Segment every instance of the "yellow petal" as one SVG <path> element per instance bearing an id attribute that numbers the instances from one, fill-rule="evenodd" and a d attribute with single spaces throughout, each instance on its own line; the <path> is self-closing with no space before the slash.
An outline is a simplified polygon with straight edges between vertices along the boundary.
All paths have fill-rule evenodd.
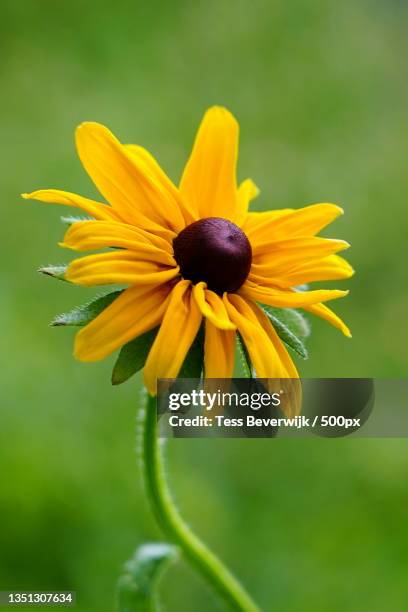
<path id="1" fill-rule="evenodd" d="M 171 289 L 166 285 L 159 287 L 132 287 L 124 291 L 118 298 L 90 323 L 76 334 L 74 354 L 80 361 L 97 361 L 102 359 L 131 340 L 158 325 L 166 308 L 166 299 Z"/>
<path id="2" fill-rule="evenodd" d="M 281 287 L 287 288 L 307 283 L 317 281 L 340 280 L 350 278 L 355 272 L 348 262 L 341 257 L 336 255 L 332 255 L 321 259 L 311 261 L 294 268 L 275 281 Z M 271 278 L 260 277 L 256 280 L 250 276 L 249 279 L 266 285 L 274 284 Z"/>
<path id="3" fill-rule="evenodd" d="M 237 225 L 241 226 L 244 222 L 248 211 L 249 203 L 259 195 L 259 190 L 255 183 L 250 179 L 245 179 L 240 185 L 237 192 L 237 212 L 236 221 Z"/>
<path id="4" fill-rule="evenodd" d="M 110 284 L 137 284 L 147 285 L 164 283 L 176 277 L 179 272 L 179 267 L 165 268 L 153 262 L 141 261 L 139 254 L 128 250 L 121 250 L 113 252 L 91 255 L 77 259 L 71 262 L 65 275 L 66 279 L 73 283 L 85 286 L 90 286 Z"/>
<path id="5" fill-rule="evenodd" d="M 127 149 L 136 159 L 140 159 L 148 168 L 151 173 L 175 201 L 177 201 L 178 205 L 181 210 L 185 220 L 186 225 L 198 220 L 198 216 L 191 210 L 187 202 L 182 197 L 178 189 L 163 170 L 152 155 L 143 147 L 131 144 L 129 145 L 125 145 Z"/>
<path id="6" fill-rule="evenodd" d="M 205 326 L 204 359 L 204 364 L 205 378 L 232 378 L 234 368 L 235 346 L 235 332 L 220 329 L 214 325 L 207 318 Z"/>
<path id="7" fill-rule="evenodd" d="M 236 294 L 225 294 L 224 299 L 229 315 L 236 325 L 243 339 L 251 360 L 256 372 L 257 377 L 262 378 L 289 378 L 294 375 L 295 370 L 292 363 L 288 370 L 288 361 L 289 357 L 282 358 L 283 353 L 280 340 L 275 341 L 277 337 L 273 330 L 266 331 L 264 325 L 264 321 L 260 319 L 249 304 L 243 298 Z M 279 343 L 279 350 L 276 349 Z"/>
<path id="8" fill-rule="evenodd" d="M 160 235 L 178 232 L 184 227 L 185 223 L 177 203 L 172 196 L 149 170 L 148 166 L 139 158 L 135 158 L 115 137 L 107 128 L 97 123 L 82 123 L 77 129 L 76 140 L 78 154 L 84 167 L 100 192 L 111 205 L 122 219 L 141 228 L 156 232 Z"/>
<path id="9" fill-rule="evenodd" d="M 316 237 L 308 237 L 306 238 L 296 238 L 273 242 L 268 246 L 269 250 L 261 255 L 255 253 L 250 271 L 249 280 L 264 285 L 292 286 L 302 283 L 288 281 L 292 272 L 304 266 L 310 268 L 317 265 L 330 255 L 350 247 L 347 242 L 340 240 L 335 240 Z M 323 276 L 320 280 L 324 280 Z"/>
<path id="10" fill-rule="evenodd" d="M 335 327 L 342 331 L 345 336 L 351 338 L 351 333 L 349 329 L 345 323 L 329 308 L 323 304 L 319 303 L 303 308 L 307 311 L 322 318 L 327 321 Z"/>
<path id="11" fill-rule="evenodd" d="M 275 330 L 271 322 L 261 308 L 253 302 L 248 302 L 256 317 L 262 327 L 270 339 L 286 372 L 285 376 L 280 376 L 280 388 L 285 394 L 284 400 L 280 408 L 287 417 L 292 418 L 301 412 L 302 400 L 302 388 L 297 369 L 288 351 Z M 265 380 L 269 392 L 272 393 L 277 391 L 276 380 L 269 385 Z M 271 375 L 267 378 L 279 378 Z"/>
<path id="12" fill-rule="evenodd" d="M 193 291 L 194 296 L 203 316 L 205 317 L 220 329 L 229 330 L 233 330 L 237 327 L 231 322 L 224 304 L 221 298 L 217 294 L 210 290 L 206 289 L 206 285 L 203 281 L 194 286 Z"/>
<path id="13" fill-rule="evenodd" d="M 59 190 L 51 189 L 46 190 L 38 190 L 31 193 L 25 193 L 21 195 L 25 199 L 32 199 L 41 201 L 47 203 L 60 204 L 75 207 L 81 209 L 96 219 L 105 220 L 118 220 L 118 217 L 114 210 L 108 205 L 94 201 L 76 194 Z"/>
<path id="14" fill-rule="evenodd" d="M 300 265 L 313 259 L 321 258 L 346 249 L 350 246 L 346 241 L 312 236 L 308 237 L 296 237 L 280 240 L 272 240 L 268 243 L 264 243 L 252 246 L 253 261 L 254 265 L 268 267 L 271 273 L 276 270 L 282 271 L 290 266 Z"/>
<path id="15" fill-rule="evenodd" d="M 251 238 L 251 243 L 255 249 L 261 243 L 267 243 L 271 240 L 282 239 L 289 237 L 308 236 L 313 236 L 339 216 L 343 214 L 343 210 L 337 205 L 326 203 L 312 205 L 294 210 L 289 210 L 275 218 L 269 218 L 266 215 L 263 221 L 246 228 L 247 233 Z"/>
<path id="16" fill-rule="evenodd" d="M 273 325 L 261 308 L 254 303 L 249 304 L 263 328 L 268 335 L 274 346 L 290 378 L 298 378 L 299 376 L 298 372 L 286 348 L 274 328 Z"/>
<path id="17" fill-rule="evenodd" d="M 171 245 L 162 238 L 123 223 L 103 221 L 80 221 L 71 225 L 64 236 L 64 242 L 60 245 L 80 251 L 114 247 L 124 249 L 128 249 L 139 254 L 140 260 L 151 261 L 167 265 L 176 265 L 175 261 L 171 254 Z"/>
<path id="18" fill-rule="evenodd" d="M 172 291 L 162 323 L 151 349 L 144 368 L 144 378 L 147 389 L 152 394 L 156 394 L 157 378 L 175 378 L 178 374 L 190 347 L 193 342 L 201 324 L 202 316 L 191 291 L 191 282 L 183 280 L 178 283 Z"/>
<path id="19" fill-rule="evenodd" d="M 350 291 L 332 290 L 295 291 L 280 289 L 276 287 L 272 288 L 258 285 L 250 281 L 246 281 L 239 291 L 241 295 L 254 301 L 273 306 L 284 308 L 295 308 L 309 306 L 317 303 L 331 300 L 343 297 L 347 295 Z"/>
<path id="20" fill-rule="evenodd" d="M 256 236 L 258 230 L 262 231 L 265 226 L 269 227 L 270 224 L 274 222 L 282 216 L 285 216 L 294 211 L 291 209 L 281 209 L 279 210 L 274 210 L 258 212 L 248 212 L 241 227 L 250 240 L 252 236 Z"/>
<path id="21" fill-rule="evenodd" d="M 221 217 L 234 221 L 237 213 L 236 178 L 236 169 L 239 127 L 235 119 L 229 111 L 220 107 L 212 107 L 205 114 L 197 134 L 191 155 L 184 170 L 180 185 L 180 191 L 189 203 L 192 209 L 199 218 L 214 216 Z"/>

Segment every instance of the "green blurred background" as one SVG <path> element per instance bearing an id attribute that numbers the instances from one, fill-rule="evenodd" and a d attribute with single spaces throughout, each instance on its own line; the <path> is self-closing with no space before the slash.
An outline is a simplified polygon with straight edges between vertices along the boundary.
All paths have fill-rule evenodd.
<path id="1" fill-rule="evenodd" d="M 339 202 L 347 212 L 327 233 L 352 242 L 348 257 L 357 271 L 350 297 L 334 305 L 354 331 L 351 342 L 321 320 L 314 320 L 309 361 L 298 364 L 304 376 L 404 377 L 407 367 L 407 235 L 408 211 L 407 156 L 407 4 L 397 0 L 294 1 L 228 0 L 141 2 L 10 0 L 1 2 L 1 95 L 0 100 L 2 345 L 0 447 L 0 589 L 77 590 L 80 612 L 111 611 L 115 586 L 122 564 L 140 543 L 161 538 L 145 500 L 135 448 L 135 420 L 140 378 L 115 389 L 109 384 L 112 359 L 96 365 L 82 365 L 71 359 L 73 332 L 46 327 L 52 316 L 88 299 L 91 292 L 36 275 L 38 265 L 66 261 L 69 255 L 56 246 L 64 231 L 58 219 L 64 209 L 20 200 L 18 193 L 44 187 L 58 187 L 93 196 L 94 191 L 75 154 L 72 131 L 79 122 L 92 119 L 107 124 L 123 141 L 141 143 L 154 153 L 174 180 L 178 179 L 203 110 L 213 103 L 229 106 L 241 123 L 240 178 L 252 177 L 262 189 L 253 209 L 296 207 L 319 201 Z M 175 440 L 169 446 L 169 474 L 176 497 L 188 521 L 236 572 L 265 610 L 322 612 L 407 610 L 407 490 L 408 448 L 405 440 L 256 440 Z M 220 606 L 206 586 L 184 563 L 173 566 L 163 579 L 161 593 L 168 610 L 207 612 Z"/>

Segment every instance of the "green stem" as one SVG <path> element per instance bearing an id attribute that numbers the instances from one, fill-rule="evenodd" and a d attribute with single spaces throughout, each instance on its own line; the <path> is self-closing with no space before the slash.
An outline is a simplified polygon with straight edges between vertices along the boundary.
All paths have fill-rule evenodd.
<path id="1" fill-rule="evenodd" d="M 143 417 L 143 449 L 144 471 L 146 486 L 153 510 L 159 523 L 169 540 L 180 547 L 185 556 L 196 569 L 224 599 L 233 610 L 238 610 L 242 612 L 259 612 L 259 609 L 251 599 L 247 592 L 215 555 L 198 539 L 181 517 L 171 496 L 164 474 L 164 461 L 161 453 L 157 430 L 156 398 L 148 396 Z"/>

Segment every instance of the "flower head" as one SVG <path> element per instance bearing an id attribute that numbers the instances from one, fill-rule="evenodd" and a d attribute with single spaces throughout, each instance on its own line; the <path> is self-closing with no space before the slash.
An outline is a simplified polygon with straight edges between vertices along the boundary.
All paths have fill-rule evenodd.
<path id="1" fill-rule="evenodd" d="M 82 361 L 98 361 L 151 329 L 158 328 L 144 366 L 145 383 L 150 392 L 155 394 L 157 378 L 176 378 L 201 325 L 205 321 L 204 370 L 206 377 L 228 378 L 233 374 L 235 338 L 239 332 L 258 378 L 296 378 L 298 374 L 293 362 L 261 304 L 279 308 L 301 308 L 326 320 L 349 336 L 349 329 L 324 302 L 347 295 L 347 291 L 321 289 L 300 291 L 296 287 L 314 281 L 346 279 L 352 275 L 353 269 L 338 253 L 349 246 L 345 241 L 317 237 L 320 231 L 343 212 L 338 206 L 326 203 L 268 212 L 248 212 L 248 206 L 259 190 L 249 178 L 237 186 L 236 177 L 238 125 L 231 113 L 219 106 L 206 111 L 178 188 L 166 175 L 152 156 L 140 146 L 121 144 L 107 128 L 97 123 L 85 123 L 79 126 L 76 135 L 77 150 L 83 165 L 107 204 L 59 190 L 39 190 L 22 197 L 80 208 L 92 218 L 74 220 L 66 232 L 62 246 L 78 251 L 110 249 L 76 259 L 65 270 L 65 280 L 84 286 L 119 284 L 126 288 L 76 335 L 75 356 Z"/>

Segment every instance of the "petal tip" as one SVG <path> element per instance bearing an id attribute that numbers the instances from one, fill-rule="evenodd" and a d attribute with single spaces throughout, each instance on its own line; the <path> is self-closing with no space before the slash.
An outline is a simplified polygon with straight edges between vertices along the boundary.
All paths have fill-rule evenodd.
<path id="1" fill-rule="evenodd" d="M 349 249 L 351 246 L 351 244 L 344 240 L 338 240 L 334 239 L 334 242 L 338 243 L 339 247 L 339 251 L 341 251 Z"/>
<path id="2" fill-rule="evenodd" d="M 77 132 L 82 130 L 84 129 L 88 129 L 89 127 L 93 127 L 97 126 L 99 127 L 103 127 L 102 125 L 97 122 L 91 121 L 83 121 L 77 126 L 76 130 Z"/>
<path id="3" fill-rule="evenodd" d="M 89 121 L 84 121 L 77 126 L 75 132 L 75 140 L 80 143 L 82 138 L 89 138 L 98 133 L 110 134 L 110 130 L 103 125 L 97 122 Z"/>
<path id="4" fill-rule="evenodd" d="M 345 214 L 345 212 L 343 208 L 337 204 L 329 202 L 325 202 L 321 204 L 324 206 L 330 206 L 333 212 L 337 213 L 337 216 L 341 216 Z"/>
<path id="5" fill-rule="evenodd" d="M 66 241 L 61 241 L 57 243 L 59 247 L 72 250 L 79 250 L 77 249 Z"/>
<path id="6" fill-rule="evenodd" d="M 231 121 L 238 126 L 238 123 L 235 117 L 230 110 L 225 107 L 221 105 L 213 105 L 207 109 L 204 115 L 204 119 L 213 118 L 225 120 L 226 119 Z"/>
<path id="7" fill-rule="evenodd" d="M 143 377 L 145 385 L 149 394 L 154 397 L 157 393 L 157 383 L 156 379 L 152 379 L 149 372 L 144 367 L 143 373 Z"/>
<path id="8" fill-rule="evenodd" d="M 225 106 L 218 104 L 214 104 L 207 109 L 206 113 L 226 113 L 231 115 L 231 113 Z"/>
<path id="9" fill-rule="evenodd" d="M 74 344 L 73 355 L 73 356 L 77 361 L 86 362 L 87 360 L 86 355 L 86 351 L 85 351 L 83 346 L 81 347 L 77 339 L 77 337 Z"/>
<path id="10" fill-rule="evenodd" d="M 97 356 L 90 350 L 90 345 L 85 340 L 82 335 L 82 332 L 87 328 L 85 327 L 78 332 L 75 337 L 73 352 L 73 355 L 76 360 L 83 362 L 94 362 L 99 360 Z"/>

